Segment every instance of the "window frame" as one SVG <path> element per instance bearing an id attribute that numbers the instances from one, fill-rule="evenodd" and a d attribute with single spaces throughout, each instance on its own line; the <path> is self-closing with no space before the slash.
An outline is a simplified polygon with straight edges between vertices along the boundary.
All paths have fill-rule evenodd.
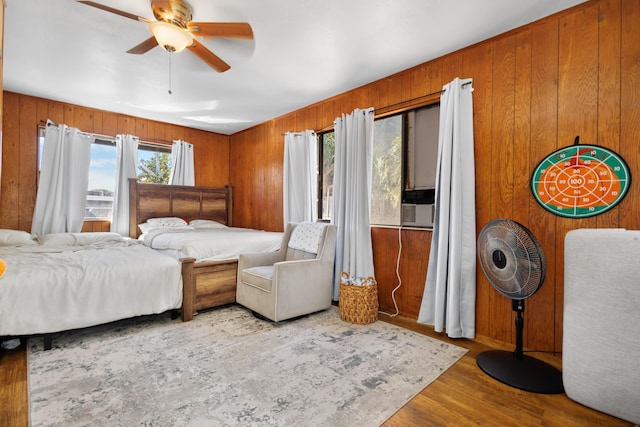
<path id="1" fill-rule="evenodd" d="M 440 107 L 440 97 L 434 98 L 403 108 L 390 111 L 377 115 L 374 119 L 374 121 L 402 115 L 401 146 L 401 157 L 400 161 L 401 185 L 400 204 L 399 208 L 400 218 L 400 225 L 372 224 L 372 226 L 383 227 L 403 227 L 402 212 L 402 205 L 405 199 L 405 193 L 412 190 L 407 188 L 408 180 L 407 176 L 409 157 L 408 147 L 409 131 L 409 123 L 408 116 L 410 112 L 426 108 Z M 319 170 L 318 185 L 318 221 L 330 221 L 330 215 L 323 214 L 323 192 L 324 188 L 323 175 L 324 151 L 324 140 L 323 138 L 325 134 L 334 133 L 333 127 L 317 132 L 319 140 L 318 149 L 318 166 Z"/>
<path id="2" fill-rule="evenodd" d="M 165 153 L 171 154 L 172 148 L 171 144 L 168 142 L 164 142 L 145 140 L 140 140 L 138 146 L 138 151 L 147 151 Z M 42 146 L 41 141 L 44 142 L 44 137 L 46 125 L 38 125 L 37 130 L 36 148 L 37 152 L 36 160 L 37 162 L 37 183 L 39 181 L 42 153 Z M 91 144 L 114 147 L 115 150 L 116 137 L 107 135 L 97 134 L 93 134 L 94 138 Z M 111 221 L 112 217 L 84 217 L 84 222 L 97 221 Z M 89 196 L 88 192 L 92 190 L 87 188 L 87 196 Z M 114 176 L 114 188 L 115 186 L 115 174 Z M 138 164 L 136 168 L 140 168 Z M 86 207 L 86 200 L 85 202 L 85 209 Z M 112 203 L 111 208 L 112 210 L 113 205 Z"/>

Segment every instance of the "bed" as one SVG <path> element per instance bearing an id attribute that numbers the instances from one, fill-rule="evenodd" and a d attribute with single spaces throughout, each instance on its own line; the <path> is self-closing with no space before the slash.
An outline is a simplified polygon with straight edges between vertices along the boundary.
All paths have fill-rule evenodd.
<path id="1" fill-rule="evenodd" d="M 65 233 L 42 235 L 35 241 L 28 232 L 13 230 L 0 230 L 0 257 L 6 263 L 6 271 L 0 281 L 0 336 L 45 335 L 45 348 L 50 347 L 51 334 L 62 331 L 92 326 L 135 316 L 161 313 L 180 309 L 182 302 L 181 264 L 173 258 L 157 253 L 135 240 L 125 238 L 115 233 Z"/>
<path id="2" fill-rule="evenodd" d="M 129 179 L 130 199 L 129 213 L 130 237 L 142 240 L 152 248 L 170 255 L 181 262 L 183 290 L 182 321 L 189 321 L 198 310 L 235 302 L 237 277 L 237 258 L 239 253 L 248 252 L 265 252 L 279 249 L 283 233 L 232 227 L 232 187 L 220 187 L 182 186 L 138 183 L 136 179 Z M 183 219 L 188 225 L 199 221 L 201 226 L 193 226 L 194 230 L 148 231 L 143 234 L 139 226 L 155 219 L 174 219 Z"/>

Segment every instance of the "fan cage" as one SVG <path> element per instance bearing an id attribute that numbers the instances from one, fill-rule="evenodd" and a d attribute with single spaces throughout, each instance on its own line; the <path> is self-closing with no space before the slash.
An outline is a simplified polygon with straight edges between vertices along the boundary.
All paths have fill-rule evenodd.
<path id="1" fill-rule="evenodd" d="M 487 224 L 482 230 L 478 239 L 478 251 L 481 267 L 487 279 L 496 290 L 509 298 L 519 300 L 527 298 L 534 294 L 541 286 L 545 278 L 546 270 L 546 262 L 541 245 L 532 233 L 523 225 L 508 219 L 496 219 Z M 504 265 L 496 265 L 496 256 L 504 258 Z"/>

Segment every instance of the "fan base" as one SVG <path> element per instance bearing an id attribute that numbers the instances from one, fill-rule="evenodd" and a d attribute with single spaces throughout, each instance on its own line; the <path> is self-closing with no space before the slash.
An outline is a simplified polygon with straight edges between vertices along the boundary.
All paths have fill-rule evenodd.
<path id="1" fill-rule="evenodd" d="M 516 388 L 530 392 L 546 394 L 559 394 L 564 392 L 561 371 L 545 362 L 529 356 L 523 355 L 522 360 L 518 359 L 514 352 L 496 350 L 482 352 L 478 355 L 476 360 L 478 365 L 486 374 L 503 383 Z"/>

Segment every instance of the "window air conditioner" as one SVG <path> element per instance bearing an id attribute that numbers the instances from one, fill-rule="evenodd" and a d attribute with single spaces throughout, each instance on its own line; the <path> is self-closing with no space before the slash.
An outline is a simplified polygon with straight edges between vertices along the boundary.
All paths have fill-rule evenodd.
<path id="1" fill-rule="evenodd" d="M 433 221 L 435 205 L 433 204 L 402 204 L 402 226 L 419 227 L 433 227 Z"/>

